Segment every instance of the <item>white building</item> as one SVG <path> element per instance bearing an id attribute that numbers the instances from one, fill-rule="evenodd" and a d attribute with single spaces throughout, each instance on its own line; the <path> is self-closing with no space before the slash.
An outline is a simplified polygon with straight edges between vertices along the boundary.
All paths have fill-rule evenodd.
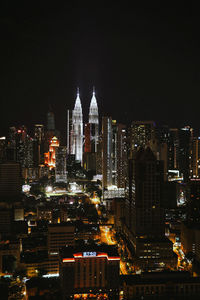
<path id="1" fill-rule="evenodd" d="M 90 105 L 89 114 L 89 123 L 91 127 L 91 142 L 92 152 L 97 152 L 97 147 L 99 132 L 99 120 L 98 109 L 97 102 L 95 94 L 95 90 L 93 88 L 93 93 Z"/>
<path id="2" fill-rule="evenodd" d="M 72 154 L 74 154 L 76 160 L 81 162 L 82 164 L 83 148 L 83 119 L 82 108 L 80 99 L 79 94 L 79 89 L 77 92 L 77 98 L 76 98 L 74 110 L 72 112 Z"/>

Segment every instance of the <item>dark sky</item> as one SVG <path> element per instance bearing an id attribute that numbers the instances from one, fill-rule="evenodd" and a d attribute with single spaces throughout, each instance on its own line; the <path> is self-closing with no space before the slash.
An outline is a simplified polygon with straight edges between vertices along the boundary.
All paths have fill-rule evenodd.
<path id="1" fill-rule="evenodd" d="M 181 7 L 175 8 L 157 7 L 136 7 L 132 8 L 122 3 L 103 7 L 102 1 L 94 1 L 87 5 L 88 1 L 83 1 L 61 5 L 59 1 L 50 6 L 49 2 L 43 0 L 39 7 L 35 1 L 5 1 L 1 4 L 0 13 L 0 31 L 1 35 L 0 58 L 1 90 L 0 88 L 1 105 L 0 134 L 5 134 L 8 126 L 24 124 L 29 128 L 36 123 L 46 123 L 46 115 L 50 103 L 55 114 L 56 125 L 61 132 L 65 127 L 67 108 L 73 108 L 76 94 L 76 87 L 80 86 L 80 92 L 85 118 L 87 117 L 93 84 L 96 88 L 96 93 L 100 111 L 111 116 L 121 122 L 142 119 L 148 119 L 165 122 L 172 126 L 190 124 L 195 127 L 199 128 L 200 94 L 200 21 L 199 10 Z"/>

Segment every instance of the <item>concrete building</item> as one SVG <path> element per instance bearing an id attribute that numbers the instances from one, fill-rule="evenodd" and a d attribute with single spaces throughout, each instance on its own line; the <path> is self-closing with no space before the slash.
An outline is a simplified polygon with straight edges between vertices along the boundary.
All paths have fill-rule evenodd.
<path id="1" fill-rule="evenodd" d="M 88 297 L 98 297 L 109 296 L 103 299 L 118 299 L 119 295 L 119 263 L 120 259 L 117 250 L 114 246 L 106 245 L 83 245 L 78 247 L 66 247 L 61 250 L 60 255 L 60 269 L 61 287 L 63 295 L 63 299 L 67 299 L 71 297 L 77 297 L 83 295 L 83 294 Z"/>
<path id="2" fill-rule="evenodd" d="M 125 214 L 125 230 L 128 237 L 134 246 L 135 250 L 135 254 L 138 259 L 138 263 L 142 269 L 159 269 L 165 266 L 176 267 L 177 261 L 176 255 L 174 255 L 172 242 L 165 237 L 164 216 L 164 212 L 162 194 L 162 188 L 164 180 L 163 177 L 163 166 L 162 162 L 157 160 L 151 149 L 149 147 L 145 149 L 142 148 L 134 153 L 134 158 L 129 160 L 128 179 L 126 191 Z"/>

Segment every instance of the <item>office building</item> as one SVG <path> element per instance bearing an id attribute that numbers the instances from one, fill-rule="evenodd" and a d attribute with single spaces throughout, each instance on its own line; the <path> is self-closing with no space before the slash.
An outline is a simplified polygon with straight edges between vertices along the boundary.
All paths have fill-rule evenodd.
<path id="1" fill-rule="evenodd" d="M 83 120 L 82 107 L 80 98 L 79 93 L 79 89 L 77 92 L 77 97 L 75 103 L 74 109 L 72 112 L 72 153 L 70 153 L 75 155 L 75 160 L 76 160 L 82 163 L 83 149 Z"/>
<path id="2" fill-rule="evenodd" d="M 83 246 L 71 247 L 66 247 L 61 250 L 60 255 L 60 268 L 61 288 L 63 295 L 63 299 L 67 299 L 71 297 L 86 296 L 89 298 L 98 296 L 100 298 L 107 297 L 106 299 L 119 299 L 119 263 L 120 259 L 116 248 L 110 245 L 81 245 Z"/>
<path id="3" fill-rule="evenodd" d="M 135 249 L 135 253 L 139 264 L 142 269 L 158 269 L 162 266 L 170 265 L 171 266 L 176 266 L 176 258 L 173 254 L 173 244 L 165 237 L 164 220 L 164 212 L 162 195 L 163 175 L 163 165 L 162 161 L 158 161 L 150 148 L 148 146 L 146 149 L 142 148 L 132 154 L 134 158 L 129 160 L 128 169 L 128 180 L 126 190 L 126 200 L 125 211 L 126 233 L 128 236 Z"/>
<path id="4" fill-rule="evenodd" d="M 129 144 L 130 151 L 134 151 L 135 148 L 142 147 L 150 146 L 150 142 L 154 141 L 156 136 L 156 131 L 155 133 L 156 126 L 154 121 L 133 121 L 129 130 L 129 136 L 130 142 L 129 140 L 130 146 Z"/>
<path id="5" fill-rule="evenodd" d="M 190 173 L 190 178 L 200 178 L 200 137 L 193 137 L 191 143 L 191 156 Z"/>
<path id="6" fill-rule="evenodd" d="M 62 182 L 67 183 L 67 172 L 66 167 L 67 151 L 67 147 L 64 146 L 60 146 L 56 148 L 55 155 L 55 178 L 56 182 Z"/>
<path id="7" fill-rule="evenodd" d="M 67 147 L 67 155 L 71 155 L 72 153 L 73 135 L 72 137 L 73 131 L 72 115 L 72 110 L 69 110 L 68 108 L 67 113 L 67 139 L 66 143 Z"/>
<path id="8" fill-rule="evenodd" d="M 91 152 L 97 152 L 97 146 L 99 134 L 99 120 L 98 109 L 97 102 L 95 94 L 95 92 L 93 89 L 93 93 L 90 105 L 89 114 L 90 133 L 91 139 Z"/>

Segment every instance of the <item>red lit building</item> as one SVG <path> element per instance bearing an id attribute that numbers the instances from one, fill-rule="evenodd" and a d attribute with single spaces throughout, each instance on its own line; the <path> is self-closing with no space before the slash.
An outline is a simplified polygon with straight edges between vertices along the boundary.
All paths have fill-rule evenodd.
<path id="1" fill-rule="evenodd" d="M 60 269 L 61 287 L 63 295 L 63 299 L 78 299 L 84 296 L 86 299 L 92 296 L 95 300 L 95 297 L 103 297 L 100 299 L 119 299 L 119 264 L 120 260 L 116 247 L 109 245 L 84 245 L 80 247 L 65 247 L 60 252 Z"/>
<path id="2" fill-rule="evenodd" d="M 49 152 L 45 153 L 44 152 L 45 160 L 45 165 L 48 165 L 50 169 L 55 168 L 55 163 L 56 157 L 55 159 L 56 153 L 56 148 L 59 147 L 59 140 L 54 136 L 50 141 L 49 148 Z"/>

